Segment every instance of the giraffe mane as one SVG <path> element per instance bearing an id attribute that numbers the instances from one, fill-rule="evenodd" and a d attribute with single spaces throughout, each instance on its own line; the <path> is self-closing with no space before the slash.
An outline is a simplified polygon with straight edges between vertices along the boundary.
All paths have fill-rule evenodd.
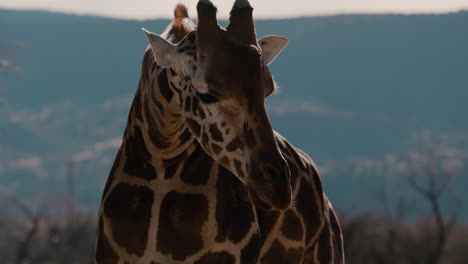
<path id="1" fill-rule="evenodd" d="M 168 26 L 162 35 L 165 38 L 169 38 L 170 41 L 175 43 L 180 41 L 190 32 L 195 31 L 195 26 L 191 19 L 189 18 L 188 11 L 187 7 L 183 4 L 179 3 L 174 10 L 174 19 L 172 23 Z"/>

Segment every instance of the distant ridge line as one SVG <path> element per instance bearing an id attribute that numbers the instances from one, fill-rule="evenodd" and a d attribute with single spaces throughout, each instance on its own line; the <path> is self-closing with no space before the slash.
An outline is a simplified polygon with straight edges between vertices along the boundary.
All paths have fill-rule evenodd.
<path id="1" fill-rule="evenodd" d="M 19 15 L 22 13 L 36 13 L 38 16 L 43 15 L 53 15 L 71 17 L 90 18 L 95 19 L 125 21 L 156 21 L 154 20 L 163 21 L 169 21 L 173 19 L 173 15 L 171 14 L 166 17 L 161 17 L 138 19 L 120 17 L 108 15 L 104 15 L 85 13 L 70 11 L 69 12 L 52 10 L 36 9 L 24 9 L 4 8 L 0 7 L 0 13 L 17 13 L 14 15 Z M 380 13 L 368 13 L 364 12 L 360 13 L 345 13 L 327 14 L 305 15 L 292 16 L 275 18 L 259 18 L 256 20 L 264 20 L 268 21 L 275 20 L 288 20 L 288 21 L 297 19 L 312 18 L 344 17 L 355 16 L 359 17 L 366 16 L 373 17 L 396 16 L 403 16 L 407 17 L 416 16 L 441 16 L 454 15 L 458 14 L 463 15 L 468 14 L 468 8 L 451 12 L 429 13 L 400 13 L 396 12 Z M 0 21 L 5 20 L 12 17 L 7 17 L 1 16 Z M 227 18 L 221 17 L 220 21 L 227 21 Z M 38 17 L 33 17 L 28 20 L 36 19 Z"/>

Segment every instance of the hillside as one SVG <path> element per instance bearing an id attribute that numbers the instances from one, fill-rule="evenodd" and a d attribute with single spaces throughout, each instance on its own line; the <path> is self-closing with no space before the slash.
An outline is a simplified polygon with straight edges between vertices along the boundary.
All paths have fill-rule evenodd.
<path id="1" fill-rule="evenodd" d="M 257 21 L 258 36 L 274 34 L 289 37 L 289 45 L 273 64 L 271 68 L 280 87 L 280 93 L 268 99 L 268 108 L 274 127 L 296 145 L 310 154 L 321 168 L 325 187 L 336 207 L 362 209 L 378 205 L 372 195 L 386 185 L 399 188 L 401 177 L 388 177 L 373 170 L 385 157 L 402 155 L 416 145 L 415 138 L 423 131 L 428 131 L 440 138 L 449 138 L 451 145 L 458 151 L 463 167 L 467 165 L 468 111 L 468 30 L 468 11 L 444 15 L 350 15 Z M 43 197 L 45 193 L 64 192 L 68 163 L 73 162 L 79 201 L 84 205 L 96 206 L 125 125 L 127 111 L 138 82 L 141 58 L 147 40 L 139 28 L 144 27 L 156 32 L 162 32 L 169 21 L 128 21 L 40 12 L 0 10 L 0 56 L 13 61 L 23 70 L 19 73 L 0 72 L 0 131 L 0 186 L 12 192 L 29 197 Z M 468 179 L 465 169 L 457 179 L 454 192 L 460 194 Z M 369 171 L 359 173 L 357 167 L 364 162 L 368 162 Z M 406 194 L 414 200 L 410 191 L 406 190 Z M 462 195 L 468 205 L 468 199 Z"/>

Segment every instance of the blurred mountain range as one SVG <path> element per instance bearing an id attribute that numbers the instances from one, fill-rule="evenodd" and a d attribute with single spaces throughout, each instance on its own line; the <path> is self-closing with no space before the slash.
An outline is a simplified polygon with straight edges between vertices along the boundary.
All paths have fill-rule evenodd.
<path id="1" fill-rule="evenodd" d="M 419 147 L 420 138 L 433 138 L 445 151 L 458 172 L 452 183 L 450 195 L 444 200 L 449 208 L 455 199 L 468 209 L 468 197 L 463 193 L 468 185 L 468 11 L 443 15 L 348 15 L 257 21 L 258 36 L 281 35 L 289 38 L 289 45 L 271 66 L 281 91 L 267 100 L 267 105 L 274 127 L 294 144 L 307 152 L 320 167 L 325 189 L 338 209 L 364 210 L 382 205 L 382 189 L 394 203 L 403 197 L 422 212 L 427 208 L 405 184 L 405 175 L 397 170 L 408 166 L 405 157 Z M 78 201 L 84 206 L 95 208 L 99 202 L 101 191 L 119 145 L 129 107 L 138 82 L 142 54 L 147 44 L 141 26 L 161 33 L 170 21 L 132 21 L 31 11 L 0 10 L 0 60 L 14 63 L 18 73 L 0 68 L 0 188 L 37 204 L 48 195 L 65 192 L 68 180 L 73 179 Z"/>

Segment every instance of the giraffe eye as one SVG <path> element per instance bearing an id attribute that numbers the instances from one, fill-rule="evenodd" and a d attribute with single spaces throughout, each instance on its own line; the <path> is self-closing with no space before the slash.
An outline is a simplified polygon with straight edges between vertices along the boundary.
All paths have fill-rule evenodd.
<path id="1" fill-rule="evenodd" d="M 209 93 L 201 93 L 197 92 L 197 94 L 200 99 L 203 103 L 208 104 L 219 102 L 220 100 L 219 98 Z"/>

